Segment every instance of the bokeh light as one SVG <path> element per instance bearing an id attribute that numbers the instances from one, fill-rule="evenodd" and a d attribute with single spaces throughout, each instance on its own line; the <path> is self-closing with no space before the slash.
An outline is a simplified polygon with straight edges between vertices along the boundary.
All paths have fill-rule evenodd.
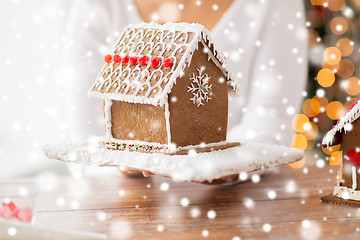
<path id="1" fill-rule="evenodd" d="M 302 114 L 298 114 L 296 115 L 295 115 L 292 121 L 292 126 L 295 131 L 300 132 L 300 133 L 305 131 L 304 125 L 306 128 L 306 124 L 309 124 L 309 119 L 306 115 Z"/>
<path id="2" fill-rule="evenodd" d="M 354 42 L 347 38 L 342 38 L 337 41 L 336 46 L 341 52 L 341 55 L 345 57 L 351 55 L 354 49 Z"/>
<path id="3" fill-rule="evenodd" d="M 351 60 L 347 59 L 344 59 L 340 61 L 340 66 L 337 73 L 340 77 L 345 78 L 351 77 L 353 75 L 354 71 L 354 65 Z"/>
<path id="4" fill-rule="evenodd" d="M 354 96 L 354 95 L 358 95 L 360 92 L 360 80 L 356 77 L 350 77 L 352 78 L 348 78 L 345 83 L 345 90 L 347 94 Z"/>
<path id="5" fill-rule="evenodd" d="M 320 113 L 321 109 L 321 105 L 319 101 L 315 99 L 309 99 L 305 101 L 303 105 L 303 111 L 306 116 L 310 117 L 314 117 L 318 115 Z"/>
<path id="6" fill-rule="evenodd" d="M 305 125 L 305 131 L 303 132 L 302 133 L 308 141 L 308 148 L 310 147 L 309 144 L 310 141 L 308 140 L 314 140 L 311 147 L 315 144 L 315 139 L 318 134 L 318 127 L 315 123 L 311 122 L 309 122 L 309 123 Z"/>
<path id="7" fill-rule="evenodd" d="M 317 75 L 317 80 L 320 85 L 324 87 L 328 87 L 332 86 L 332 85 L 335 81 L 335 75 L 333 71 L 327 68 L 324 68 L 319 71 Z"/>
<path id="8" fill-rule="evenodd" d="M 360 50 L 358 44 L 358 38 L 360 26 L 360 0 L 313 0 L 304 2 L 308 10 L 307 17 L 309 56 L 310 61 L 308 86 L 301 112 L 294 116 L 293 123 L 293 128 L 297 134 L 293 141 L 294 147 L 304 148 L 305 144 L 304 137 L 307 142 L 306 150 L 312 149 L 316 154 L 320 151 L 324 152 L 333 165 L 338 164 L 341 159 L 340 145 L 338 145 L 327 148 L 321 145 L 322 138 L 326 133 L 335 124 L 334 120 L 341 118 L 344 114 L 357 100 L 360 94 L 360 80 L 358 68 L 357 66 L 360 58 Z M 308 122 L 306 120 L 302 115 L 307 116 Z"/>
<path id="9" fill-rule="evenodd" d="M 329 47 L 324 51 L 323 56 L 325 62 L 330 65 L 334 65 L 338 64 L 341 60 L 341 51 L 336 47 Z"/>
<path id="10" fill-rule="evenodd" d="M 292 148 L 296 148 L 301 150 L 305 150 L 307 146 L 307 141 L 306 137 L 302 134 L 295 134 L 293 137 L 293 138 L 291 146 Z"/>
<path id="11" fill-rule="evenodd" d="M 340 144 L 336 145 L 335 145 L 328 147 L 326 147 L 322 146 L 322 148 L 323 152 L 327 154 L 328 155 L 330 155 L 335 152 L 340 150 Z"/>
<path id="12" fill-rule="evenodd" d="M 349 25 L 348 26 L 348 21 L 343 17 L 334 17 L 330 22 L 330 28 L 333 33 L 337 35 L 341 35 L 345 33 L 348 29 Z"/>
<path id="13" fill-rule="evenodd" d="M 315 6 L 323 6 L 324 4 L 328 2 L 328 0 L 311 0 L 311 4 Z"/>
<path id="14" fill-rule="evenodd" d="M 328 3 L 328 9 L 331 11 L 342 11 L 345 7 L 345 0 L 329 0 Z"/>
<path id="15" fill-rule="evenodd" d="M 335 64 L 336 65 L 331 65 L 327 63 L 324 61 L 322 63 L 322 68 L 324 69 L 326 68 L 332 70 L 333 73 L 339 72 L 338 71 L 340 67 L 340 60 L 339 63 Z M 334 75 L 335 77 L 335 74 Z"/>
<path id="16" fill-rule="evenodd" d="M 329 164 L 332 165 L 340 165 L 342 160 L 342 151 L 336 151 L 332 153 L 329 159 Z"/>
<path id="17" fill-rule="evenodd" d="M 293 168 L 301 168 L 305 165 L 306 161 L 306 158 L 305 157 L 303 158 L 299 161 L 289 164 L 290 167 Z"/>
<path id="18" fill-rule="evenodd" d="M 328 104 L 326 108 L 326 113 L 329 118 L 333 120 L 336 120 L 342 117 L 344 113 L 344 109 L 343 104 L 337 101 L 333 101 Z"/>

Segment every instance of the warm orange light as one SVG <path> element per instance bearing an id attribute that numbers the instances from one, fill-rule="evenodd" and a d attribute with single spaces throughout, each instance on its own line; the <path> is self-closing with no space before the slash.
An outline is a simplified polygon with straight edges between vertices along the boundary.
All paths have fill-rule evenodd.
<path id="1" fill-rule="evenodd" d="M 306 162 L 306 158 L 305 157 L 301 159 L 301 160 L 294 163 L 289 164 L 290 167 L 293 168 L 299 168 L 303 167 Z"/>
<path id="2" fill-rule="evenodd" d="M 327 154 L 328 155 L 330 155 L 335 152 L 340 150 L 340 144 L 336 145 L 335 145 L 328 147 L 326 147 L 322 146 L 322 148 L 323 152 Z"/>
<path id="3" fill-rule="evenodd" d="M 341 52 L 338 48 L 334 47 L 329 47 L 324 51 L 323 56 L 324 61 L 330 65 L 335 65 L 339 63 L 341 59 Z"/>
<path id="4" fill-rule="evenodd" d="M 340 65 L 339 69 L 337 73 L 340 77 L 345 78 L 347 78 L 353 75 L 354 71 L 354 65 L 351 60 L 347 59 L 344 59 L 340 61 Z"/>
<path id="5" fill-rule="evenodd" d="M 307 140 L 304 135 L 300 134 L 295 134 L 293 137 L 292 143 L 291 147 L 294 148 L 296 148 L 301 150 L 305 150 L 307 146 Z"/>
<path id="6" fill-rule="evenodd" d="M 358 6 L 360 6 L 360 0 L 354 0 L 354 3 Z"/>
<path id="7" fill-rule="evenodd" d="M 315 123 L 311 122 L 310 122 L 304 127 L 305 129 L 306 130 L 302 133 L 308 141 L 308 150 L 309 148 L 309 140 L 314 140 L 316 137 L 318 133 L 318 127 Z"/>
<path id="8" fill-rule="evenodd" d="M 341 51 L 341 55 L 343 56 L 347 56 L 351 55 L 354 49 L 354 42 L 347 38 L 343 38 L 339 40 L 338 40 L 336 44 L 336 47 Z"/>
<path id="9" fill-rule="evenodd" d="M 307 125 L 305 124 L 309 124 L 309 119 L 306 115 L 302 114 L 298 114 L 293 117 L 292 124 L 293 129 L 298 132 L 303 132 L 305 131 L 304 126 L 306 127 Z"/>
<path id="10" fill-rule="evenodd" d="M 346 19 L 342 17 L 336 17 L 331 20 L 330 25 L 331 30 L 334 34 L 339 35 L 344 34 L 348 29 L 348 23 Z"/>
<path id="11" fill-rule="evenodd" d="M 345 7 L 345 0 L 329 0 L 328 3 L 328 9 L 331 11 L 342 11 Z"/>
<path id="12" fill-rule="evenodd" d="M 358 95 L 360 92 L 360 80 L 356 77 L 352 77 L 346 80 L 345 90 L 347 94 L 354 96 L 354 95 Z"/>
<path id="13" fill-rule="evenodd" d="M 335 65 L 331 65 L 327 63 L 324 61 L 322 63 L 322 68 L 327 68 L 331 70 L 335 73 L 337 72 L 340 67 L 340 61 L 339 63 Z"/>
<path id="14" fill-rule="evenodd" d="M 317 75 L 317 80 L 320 85 L 324 87 L 328 87 L 332 86 L 332 85 L 335 81 L 335 75 L 332 70 L 328 69 L 329 68 L 324 68 L 319 71 Z"/>
<path id="15" fill-rule="evenodd" d="M 316 6 L 320 6 L 325 5 L 323 4 L 328 2 L 328 0 L 327 0 L 311 0 L 312 5 Z"/>
<path id="16" fill-rule="evenodd" d="M 311 110 L 317 114 L 321 113 L 320 112 L 321 105 L 319 101 L 314 98 L 310 100 L 310 104 Z"/>
<path id="17" fill-rule="evenodd" d="M 336 165 L 340 165 L 342 160 L 342 151 L 336 151 L 332 153 L 329 159 L 329 164 L 333 166 Z"/>
<path id="18" fill-rule="evenodd" d="M 336 101 L 332 101 L 334 102 L 330 102 L 326 108 L 326 113 L 329 118 L 333 120 L 336 120 L 342 117 L 344 113 L 344 109 L 343 105 L 340 102 Z"/>
<path id="19" fill-rule="evenodd" d="M 319 102 L 315 99 L 308 99 L 304 102 L 303 106 L 303 110 L 304 114 L 309 117 L 313 117 L 317 116 L 320 112 L 321 106 Z"/>

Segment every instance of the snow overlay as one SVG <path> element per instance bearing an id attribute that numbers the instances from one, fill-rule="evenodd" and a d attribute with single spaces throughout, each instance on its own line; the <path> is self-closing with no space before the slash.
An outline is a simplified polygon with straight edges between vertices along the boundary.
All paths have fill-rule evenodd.
<path id="1" fill-rule="evenodd" d="M 70 144 L 48 145 L 43 148 L 49 158 L 89 165 L 94 166 L 125 166 L 131 168 L 150 171 L 157 175 L 169 177 L 179 181 L 189 181 L 200 182 L 209 181 L 234 174 L 265 169 L 298 161 L 304 157 L 304 151 L 283 146 L 254 143 L 244 143 L 240 146 L 231 148 L 224 150 L 205 153 L 198 153 L 192 152 L 187 155 L 177 155 L 171 156 L 158 153 L 149 154 L 145 153 L 113 150 L 109 150 L 102 146 L 94 143 L 85 143 L 78 145 Z"/>

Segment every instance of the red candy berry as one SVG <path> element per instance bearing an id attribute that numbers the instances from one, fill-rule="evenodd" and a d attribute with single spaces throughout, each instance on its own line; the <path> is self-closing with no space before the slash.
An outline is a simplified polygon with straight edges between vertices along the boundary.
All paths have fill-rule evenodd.
<path id="1" fill-rule="evenodd" d="M 139 64 L 142 65 L 146 65 L 148 62 L 149 58 L 147 56 L 143 56 L 139 58 Z"/>
<path id="2" fill-rule="evenodd" d="M 346 154 L 346 157 L 345 157 L 348 162 L 352 165 L 356 167 L 356 166 L 360 165 L 360 152 L 358 152 L 354 149 L 349 150 Z"/>
<path id="3" fill-rule="evenodd" d="M 0 216 L 6 219 L 11 219 L 11 218 L 16 216 L 19 210 L 17 206 L 11 201 L 4 201 L 2 204 L 3 208 L 1 209 Z"/>
<path id="4" fill-rule="evenodd" d="M 4 207 L 0 212 L 0 216 L 5 219 L 10 219 L 14 216 L 17 214 L 15 212 L 10 210 L 10 208 L 6 207 Z"/>
<path id="5" fill-rule="evenodd" d="M 32 217 L 32 211 L 30 207 L 27 207 L 19 208 L 11 201 L 5 201 L 2 203 L 3 207 L 1 208 L 0 209 L 0 217 L 1 217 L 5 219 L 17 218 L 19 221 L 26 222 L 30 222 Z"/>
<path id="6" fill-rule="evenodd" d="M 19 209 L 19 210 L 16 215 L 16 217 L 19 221 L 26 222 L 30 222 L 32 217 L 32 212 L 30 207 L 26 207 Z"/>
<path id="7" fill-rule="evenodd" d="M 137 57 L 136 56 L 132 56 L 131 58 L 130 56 L 130 65 L 135 65 L 137 62 Z"/>
<path id="8" fill-rule="evenodd" d="M 123 64 L 127 64 L 129 61 L 130 58 L 127 54 L 126 56 L 122 58 L 121 63 Z"/>
<path id="9" fill-rule="evenodd" d="M 104 57 L 104 61 L 108 63 L 111 62 L 112 58 L 113 57 L 109 54 L 108 54 Z"/>
<path id="10" fill-rule="evenodd" d="M 155 68 L 159 65 L 160 61 L 158 57 L 154 57 L 151 61 L 150 66 L 151 68 Z"/>
<path id="11" fill-rule="evenodd" d="M 120 63 L 121 61 L 121 57 L 118 55 L 114 55 L 113 58 L 114 63 Z"/>
<path id="12" fill-rule="evenodd" d="M 3 201 L 3 202 L 2 204 L 4 208 L 8 208 L 12 211 L 13 211 L 18 207 L 11 201 Z"/>
<path id="13" fill-rule="evenodd" d="M 162 64 L 163 66 L 163 67 L 167 68 L 171 67 L 173 63 L 172 59 L 168 58 L 164 60 Z"/>

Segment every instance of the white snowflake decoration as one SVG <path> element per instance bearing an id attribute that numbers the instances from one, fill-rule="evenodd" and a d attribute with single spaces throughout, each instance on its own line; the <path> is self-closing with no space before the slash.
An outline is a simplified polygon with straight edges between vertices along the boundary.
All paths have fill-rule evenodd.
<path id="1" fill-rule="evenodd" d="M 210 77 L 206 74 L 203 74 L 203 67 L 201 70 L 197 69 L 199 73 L 199 75 L 195 76 L 194 72 L 190 80 L 192 80 L 187 92 L 191 92 L 193 96 L 190 100 L 199 107 L 199 106 L 204 105 L 204 102 L 208 102 L 211 98 L 212 90 L 212 84 L 209 84 Z"/>

